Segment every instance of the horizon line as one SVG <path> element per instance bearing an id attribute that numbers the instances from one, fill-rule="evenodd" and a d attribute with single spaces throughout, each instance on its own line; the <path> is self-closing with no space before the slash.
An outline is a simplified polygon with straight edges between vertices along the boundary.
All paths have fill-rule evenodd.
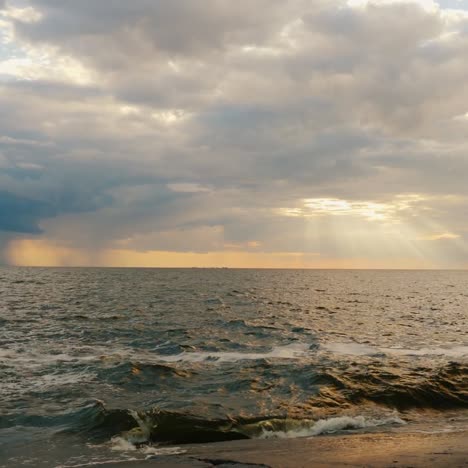
<path id="1" fill-rule="evenodd" d="M 380 268 L 376 267 L 372 268 L 345 268 L 297 267 L 234 267 L 224 266 L 218 267 L 214 266 L 210 267 L 200 266 L 188 266 L 184 267 L 174 266 L 128 266 L 84 265 L 18 265 L 0 264 L 0 268 L 37 268 L 64 269 L 68 268 L 85 269 L 145 269 L 186 270 L 198 269 L 201 270 L 270 270 L 303 270 L 326 271 L 468 271 L 468 267 L 464 268 Z"/>

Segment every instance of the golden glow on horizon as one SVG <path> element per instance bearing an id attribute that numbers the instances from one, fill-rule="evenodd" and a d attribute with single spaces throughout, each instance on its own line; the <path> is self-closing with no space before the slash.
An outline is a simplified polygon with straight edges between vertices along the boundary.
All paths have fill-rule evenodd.
<path id="1" fill-rule="evenodd" d="M 209 252 L 205 253 L 153 251 L 142 252 L 120 249 L 93 252 L 57 245 L 46 240 L 29 239 L 11 241 L 7 254 L 7 258 L 12 265 L 19 266 L 96 266 L 119 267 L 176 267 L 185 268 L 189 267 L 210 268 L 228 267 L 233 268 L 310 268 L 333 269 L 371 269 L 375 268 L 390 269 L 429 269 L 437 266 L 425 259 L 404 258 L 398 257 L 384 260 L 361 258 L 323 258 L 317 254 L 310 254 L 298 252 L 276 252 L 272 253 L 262 252 L 233 251 Z"/>
<path id="2" fill-rule="evenodd" d="M 301 206 L 279 210 L 287 223 L 287 217 L 301 217 L 306 221 L 298 225 L 304 230 L 300 233 L 292 233 L 295 221 L 291 220 L 291 236 L 275 240 L 269 244 L 267 240 L 253 239 L 241 242 L 224 242 L 222 229 L 218 232 L 211 251 L 206 252 L 162 251 L 156 250 L 138 251 L 138 238 L 115 240 L 111 246 L 95 250 L 54 243 L 47 238 L 17 239 L 10 242 L 6 251 L 6 259 L 11 265 L 34 266 L 193 267 L 275 268 L 445 268 L 452 265 L 454 248 L 458 251 L 468 253 L 468 248 L 460 234 L 451 231 L 442 225 L 427 202 L 435 197 L 404 193 L 387 202 L 374 202 L 362 200 L 347 200 L 336 198 L 312 198 L 302 200 Z M 172 188 L 184 191 L 200 191 L 201 187 L 181 184 Z M 283 250 L 270 252 L 271 245 L 293 246 L 296 251 Z M 452 196 L 449 201 L 456 203 L 464 201 Z"/>

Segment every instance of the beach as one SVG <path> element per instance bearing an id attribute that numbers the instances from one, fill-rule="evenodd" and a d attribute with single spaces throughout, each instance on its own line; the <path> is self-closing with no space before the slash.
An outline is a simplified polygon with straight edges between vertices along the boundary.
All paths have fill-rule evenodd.
<path id="1" fill-rule="evenodd" d="M 225 442 L 181 447 L 186 453 L 170 456 L 160 456 L 144 461 L 111 463 L 100 465 L 107 468 L 127 466 L 133 468 L 159 466 L 167 468 L 178 468 L 193 467 L 206 468 L 215 466 L 222 467 L 236 467 L 261 466 L 274 468 L 329 467 L 444 467 L 456 468 L 468 466 L 468 430 L 450 433 L 386 433 L 362 434 L 274 440 L 254 440 Z"/>

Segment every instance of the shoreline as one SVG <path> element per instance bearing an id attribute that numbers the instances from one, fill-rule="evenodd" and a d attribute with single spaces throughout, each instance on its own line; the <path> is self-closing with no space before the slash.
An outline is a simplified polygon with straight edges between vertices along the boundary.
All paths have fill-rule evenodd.
<path id="1" fill-rule="evenodd" d="M 225 468 L 256 467 L 270 468 L 345 467 L 423 467 L 468 468 L 468 429 L 455 432 L 424 433 L 420 432 L 392 432 L 321 436 L 309 438 L 279 439 L 235 441 L 195 445 L 179 446 L 186 452 L 175 455 L 156 455 L 150 459 L 138 461 L 105 463 L 99 466 L 107 468 L 149 468 L 153 467 L 178 468 L 208 468 L 216 466 Z"/>

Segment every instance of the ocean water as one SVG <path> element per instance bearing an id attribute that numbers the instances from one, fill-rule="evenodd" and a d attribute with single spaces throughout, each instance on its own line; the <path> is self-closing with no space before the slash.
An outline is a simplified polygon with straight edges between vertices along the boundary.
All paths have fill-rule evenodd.
<path id="1" fill-rule="evenodd" d="M 184 451 L 184 444 L 250 438 L 287 437 L 314 437 L 329 433 L 414 430 L 433 431 L 457 430 L 468 426 L 468 271 L 327 271 L 309 270 L 0 268 L 0 466 L 69 467 L 114 460 L 132 460 Z"/>

